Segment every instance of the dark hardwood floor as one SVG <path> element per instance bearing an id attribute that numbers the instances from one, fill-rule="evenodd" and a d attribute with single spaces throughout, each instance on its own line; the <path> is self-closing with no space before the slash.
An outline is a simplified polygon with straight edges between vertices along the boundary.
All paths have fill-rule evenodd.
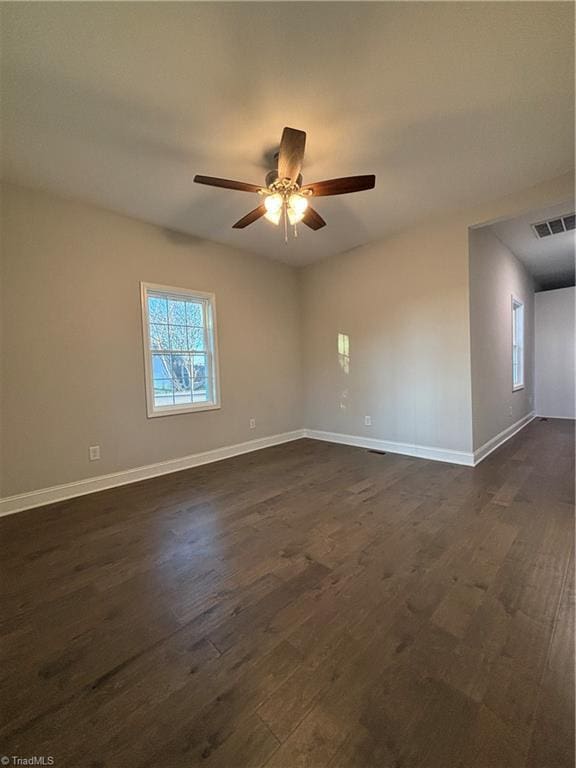
<path id="1" fill-rule="evenodd" d="M 572 422 L 536 421 L 474 469 L 305 440 L 2 519 L 2 717 L 0 740 L 1 754 L 53 756 L 55 766 L 110 768 L 200 766 L 226 768 L 413 768 L 566 768 L 573 765 L 574 431 Z"/>

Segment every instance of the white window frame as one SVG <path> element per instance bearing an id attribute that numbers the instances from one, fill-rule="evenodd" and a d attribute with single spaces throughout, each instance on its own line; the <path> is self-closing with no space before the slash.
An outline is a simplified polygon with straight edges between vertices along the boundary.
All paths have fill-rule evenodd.
<path id="1" fill-rule="evenodd" d="M 523 302 L 512 294 L 511 301 L 512 341 L 512 392 L 523 390 L 525 385 L 525 306 Z M 515 381 L 514 375 L 515 361 L 518 365 L 518 380 Z M 518 328 L 518 318 L 520 318 L 520 328 Z M 521 338 L 517 339 L 518 331 Z M 516 355 L 518 355 L 518 359 L 516 361 Z M 515 351 L 518 347 L 518 353 Z"/>
<path id="2" fill-rule="evenodd" d="M 221 409 L 220 392 L 218 344 L 215 295 L 211 293 L 145 282 L 140 282 L 144 359 L 147 413 L 149 418 L 174 415 L 186 413 Z M 162 293 L 168 297 L 200 300 L 204 302 L 206 307 L 207 329 L 205 344 L 208 364 L 212 376 L 213 398 L 209 403 L 191 403 L 159 406 L 155 405 L 152 363 L 152 353 L 149 330 L 148 299 L 149 293 Z"/>

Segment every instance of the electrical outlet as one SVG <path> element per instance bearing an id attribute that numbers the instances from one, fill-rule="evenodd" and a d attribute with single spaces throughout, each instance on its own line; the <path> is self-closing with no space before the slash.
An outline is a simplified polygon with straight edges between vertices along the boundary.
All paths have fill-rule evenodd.
<path id="1" fill-rule="evenodd" d="M 100 455 L 100 448 L 99 444 L 94 446 L 90 446 L 89 449 L 89 457 L 90 461 L 100 460 L 101 456 Z"/>
<path id="2" fill-rule="evenodd" d="M 256 420 L 253 418 L 251 418 L 249 422 L 250 429 L 255 429 L 256 427 Z"/>
<path id="3" fill-rule="evenodd" d="M 368 415 L 364 417 L 364 422 L 365 426 L 370 426 L 372 425 L 371 416 L 368 416 Z"/>

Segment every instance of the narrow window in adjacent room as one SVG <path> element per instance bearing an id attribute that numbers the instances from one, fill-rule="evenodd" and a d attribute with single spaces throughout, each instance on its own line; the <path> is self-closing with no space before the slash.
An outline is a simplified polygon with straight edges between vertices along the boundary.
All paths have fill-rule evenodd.
<path id="1" fill-rule="evenodd" d="M 141 290 L 147 405 L 148 417 L 220 408 L 219 392 L 215 305 L 214 294 L 145 283 L 141 283 Z"/>
<path id="2" fill-rule="evenodd" d="M 518 390 L 524 388 L 524 304 L 512 296 L 512 374 L 513 390 Z"/>

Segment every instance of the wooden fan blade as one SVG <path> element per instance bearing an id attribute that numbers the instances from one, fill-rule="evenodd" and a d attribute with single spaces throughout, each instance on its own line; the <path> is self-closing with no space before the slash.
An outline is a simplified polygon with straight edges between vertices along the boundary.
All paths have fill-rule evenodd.
<path id="1" fill-rule="evenodd" d="M 248 183 L 214 177 L 198 175 L 194 176 L 194 182 L 201 184 L 223 188 L 256 193 L 263 187 Z"/>
<path id="2" fill-rule="evenodd" d="M 371 189 L 375 187 L 375 175 L 361 175 L 357 176 L 347 177 L 322 181 L 309 184 L 303 186 L 302 190 L 311 190 L 314 196 L 327 196 L 351 193 Z"/>
<path id="3" fill-rule="evenodd" d="M 315 231 L 327 225 L 326 223 L 320 215 L 312 208 L 308 206 L 302 220 L 303 223 Z"/>
<path id="4" fill-rule="evenodd" d="M 248 226 L 263 216 L 266 212 L 266 207 L 262 204 L 251 211 L 235 223 L 232 228 L 242 229 Z"/>
<path id="5" fill-rule="evenodd" d="M 285 127 L 282 134 L 278 162 L 278 178 L 296 181 L 300 173 L 304 155 L 306 139 L 306 132 L 295 129 Z"/>

